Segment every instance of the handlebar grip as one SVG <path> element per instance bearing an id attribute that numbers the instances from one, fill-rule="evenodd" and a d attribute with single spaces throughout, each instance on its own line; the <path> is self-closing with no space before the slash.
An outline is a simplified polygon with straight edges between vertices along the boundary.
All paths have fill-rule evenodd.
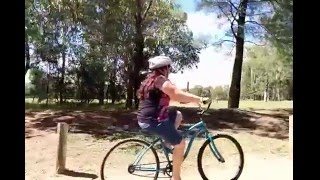
<path id="1" fill-rule="evenodd" d="M 208 100 L 204 100 L 201 102 L 205 105 L 209 103 L 210 102 L 209 99 Z"/>
<path id="2" fill-rule="evenodd" d="M 205 100 L 202 100 L 202 102 L 204 105 L 208 104 L 212 102 L 212 100 L 213 99 L 209 98 Z"/>

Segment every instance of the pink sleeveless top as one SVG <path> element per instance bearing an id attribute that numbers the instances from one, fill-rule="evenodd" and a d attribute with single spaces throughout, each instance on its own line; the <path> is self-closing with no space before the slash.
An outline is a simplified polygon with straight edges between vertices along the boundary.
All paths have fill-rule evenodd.
<path id="1" fill-rule="evenodd" d="M 160 90 L 164 82 L 168 80 L 166 77 L 162 76 L 157 76 L 159 77 L 148 77 L 141 85 L 145 87 L 142 90 L 143 94 L 143 98 L 140 101 L 140 103 L 138 113 L 138 121 L 146 123 L 148 123 L 153 120 L 157 120 L 157 122 L 162 122 L 167 120 L 168 118 L 168 109 L 170 101 L 170 97 L 164 93 Z"/>

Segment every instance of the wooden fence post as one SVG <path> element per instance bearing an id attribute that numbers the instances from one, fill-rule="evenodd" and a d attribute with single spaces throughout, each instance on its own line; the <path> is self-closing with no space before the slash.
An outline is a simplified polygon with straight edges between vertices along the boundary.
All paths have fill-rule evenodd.
<path id="1" fill-rule="evenodd" d="M 67 143 L 68 123 L 58 123 L 57 128 L 57 133 L 59 137 L 58 140 L 57 156 L 56 167 L 56 172 L 59 174 L 63 173 L 65 170 L 66 161 Z"/>
<path id="2" fill-rule="evenodd" d="M 290 158 L 293 158 L 293 115 L 289 116 L 289 148 Z"/>

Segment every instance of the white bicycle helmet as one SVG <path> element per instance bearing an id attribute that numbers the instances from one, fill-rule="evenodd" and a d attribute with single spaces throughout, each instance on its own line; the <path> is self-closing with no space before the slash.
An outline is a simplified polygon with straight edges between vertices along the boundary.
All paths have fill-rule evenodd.
<path id="1" fill-rule="evenodd" d="M 172 61 L 170 57 L 164 56 L 156 56 L 152 58 L 151 58 L 148 60 L 149 64 L 149 69 L 152 70 L 166 66 L 171 65 L 172 63 Z"/>

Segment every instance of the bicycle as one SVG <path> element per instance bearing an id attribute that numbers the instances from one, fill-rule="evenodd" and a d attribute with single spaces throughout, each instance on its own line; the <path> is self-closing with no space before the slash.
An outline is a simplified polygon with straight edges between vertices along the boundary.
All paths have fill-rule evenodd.
<path id="1" fill-rule="evenodd" d="M 133 173 L 140 172 L 145 173 L 150 172 L 155 174 L 150 177 L 157 180 L 160 172 L 167 176 L 172 177 L 172 162 L 169 157 L 170 154 L 165 147 L 163 140 L 161 138 L 154 135 L 155 139 L 150 142 L 140 139 L 134 138 L 123 140 L 112 147 L 109 151 L 105 156 L 102 163 L 100 171 L 101 179 L 104 180 L 109 178 L 105 178 L 105 175 L 111 172 L 105 173 L 104 168 L 111 153 L 117 148 L 122 145 L 132 143 L 137 143 L 143 145 L 143 149 L 133 149 L 137 146 L 130 146 L 126 148 L 122 148 L 127 150 L 126 154 L 122 156 L 118 153 L 117 159 L 119 160 L 122 158 L 126 161 L 126 166 L 128 174 L 132 175 L 136 175 L 139 177 L 149 177 L 145 175 L 147 174 L 139 175 Z M 236 173 L 230 180 L 235 180 L 239 178 L 242 172 L 244 164 L 244 156 L 242 148 L 237 140 L 233 137 L 229 135 L 225 134 L 218 134 L 212 135 L 208 130 L 204 121 L 202 117 L 209 109 L 211 105 L 212 100 L 208 103 L 208 107 L 204 110 L 200 105 L 197 113 L 200 117 L 200 121 L 198 123 L 185 126 L 182 131 L 183 137 L 190 137 L 190 141 L 187 145 L 184 155 L 184 159 L 186 159 L 188 155 L 193 144 L 195 138 L 199 136 L 204 134 L 205 141 L 202 145 L 198 152 L 197 159 L 197 164 L 200 175 L 204 180 L 209 180 L 209 179 L 203 169 L 203 155 L 204 151 L 208 146 L 212 153 L 215 158 L 221 163 L 225 163 L 225 160 L 218 149 L 215 142 L 219 139 L 223 139 L 230 140 L 236 148 L 240 156 L 240 163 L 238 169 Z M 144 156 L 146 156 L 147 151 L 152 151 L 150 156 L 154 156 L 155 163 L 149 163 L 139 164 L 141 160 L 148 159 Z M 166 161 L 160 162 L 158 154 L 156 149 L 160 150 L 164 153 Z M 133 161 L 129 161 L 127 157 L 123 157 L 130 153 L 129 151 L 133 151 L 138 154 L 134 156 Z M 167 163 L 165 167 L 160 168 L 160 163 L 166 163 Z M 130 180 L 133 178 L 130 175 Z M 149 167 L 152 165 L 154 167 Z"/>

